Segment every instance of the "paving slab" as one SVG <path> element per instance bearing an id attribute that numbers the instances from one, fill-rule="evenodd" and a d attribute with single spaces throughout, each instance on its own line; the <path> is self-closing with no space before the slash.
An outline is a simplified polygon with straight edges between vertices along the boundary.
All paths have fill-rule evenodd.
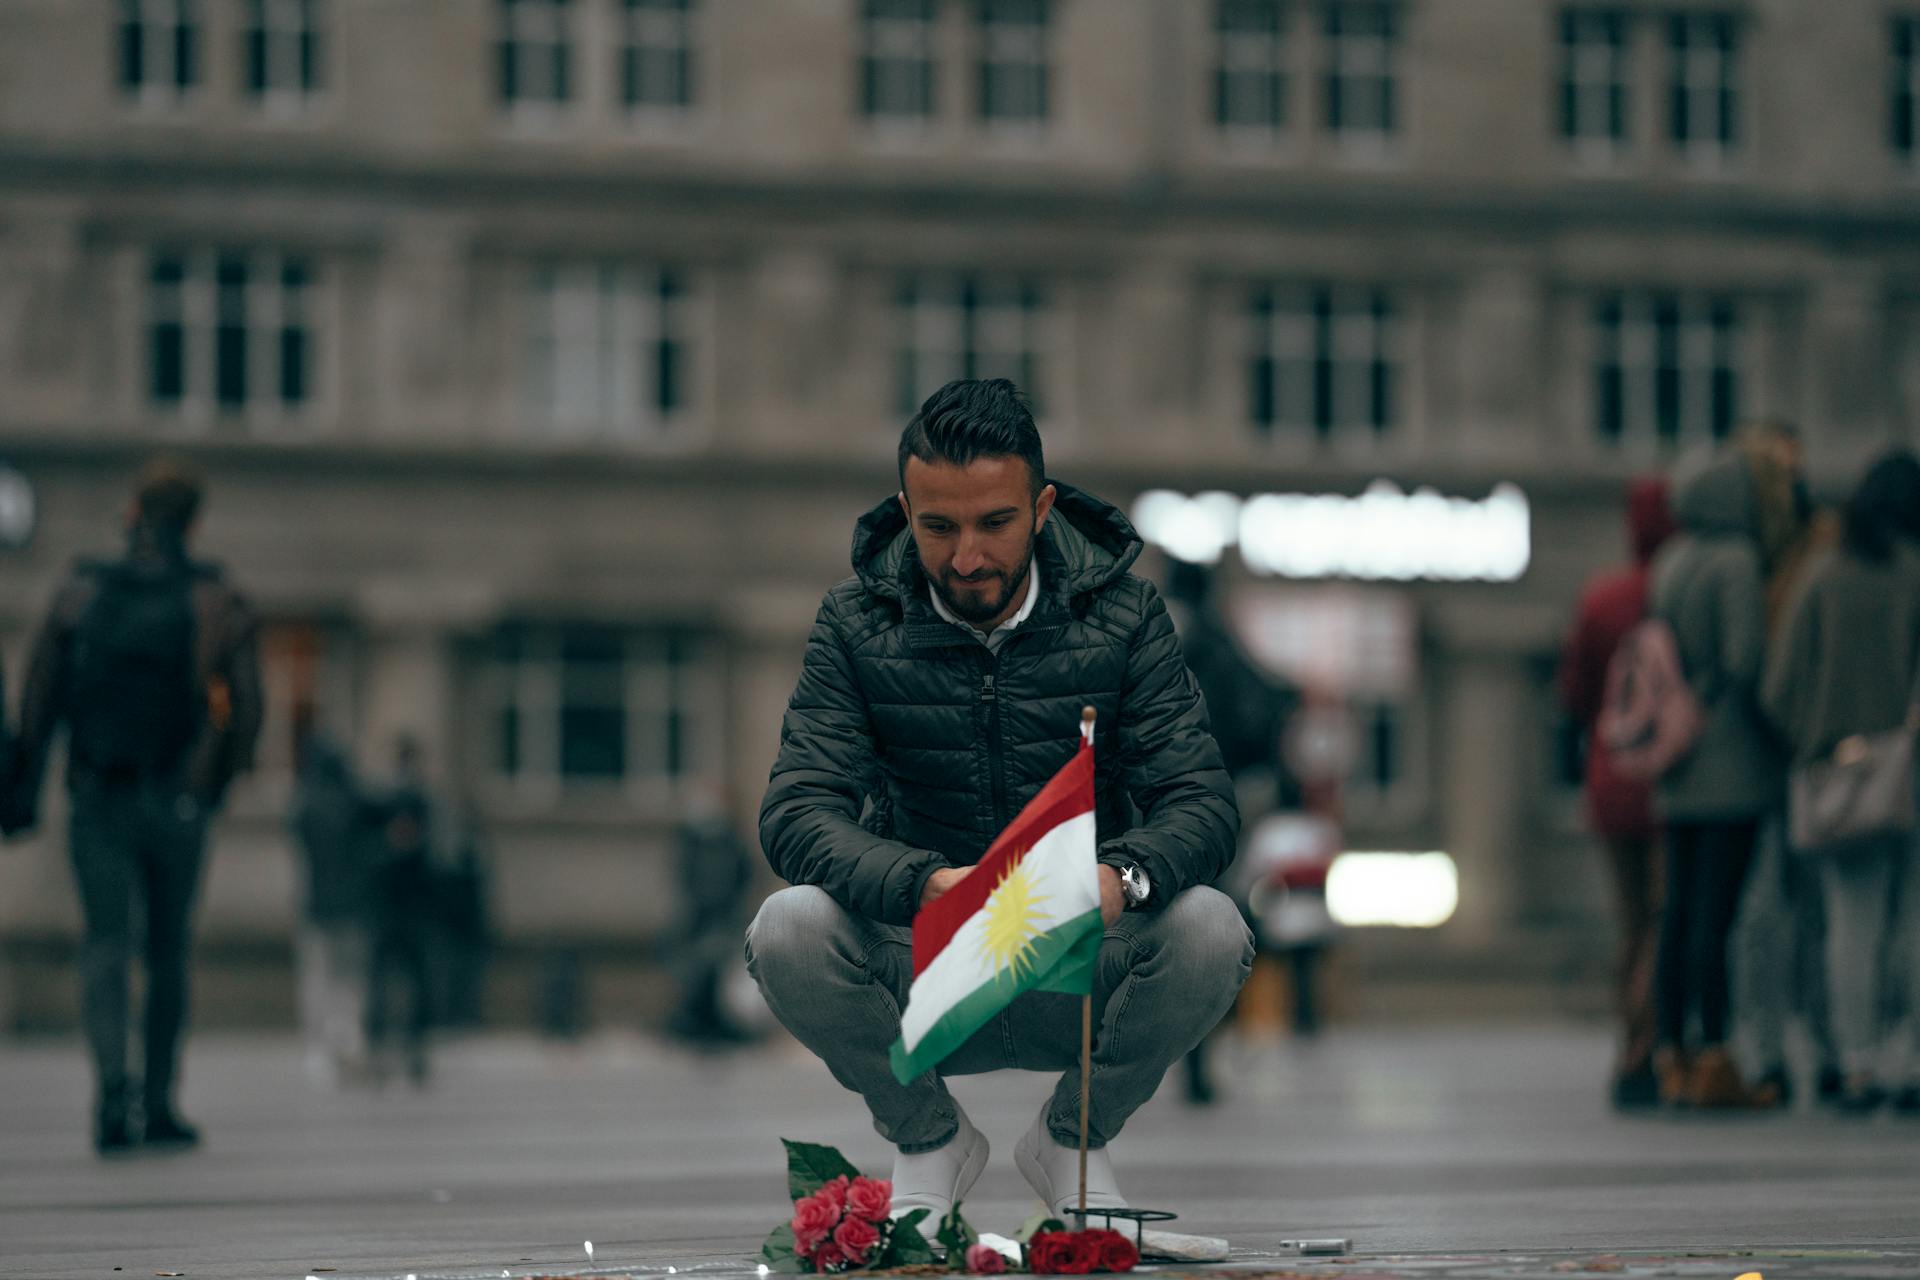
<path id="1" fill-rule="evenodd" d="M 291 1039 L 199 1038 L 190 1046 L 183 1107 L 207 1132 L 206 1146 L 186 1155 L 98 1161 L 84 1142 L 89 1084 L 77 1042 L 0 1044 L 0 1276 L 52 1280 L 128 1280 L 171 1272 L 198 1280 L 363 1280 L 553 1276 L 741 1277 L 785 1206 L 780 1136 L 835 1143 L 860 1167 L 884 1175 L 891 1157 L 855 1100 L 791 1043 L 713 1059 L 633 1035 L 570 1046 L 494 1037 L 445 1047 L 430 1088 L 328 1093 L 306 1083 Z M 1206 1110 L 1184 1106 L 1171 1079 L 1112 1148 L 1123 1186 L 1136 1203 L 1177 1210 L 1182 1229 L 1232 1240 L 1234 1260 L 1217 1268 L 1175 1267 L 1162 1274 L 1501 1277 L 1595 1276 L 1920 1277 L 1920 1119 L 1835 1117 L 1810 1107 L 1767 1116 L 1616 1116 L 1603 1103 L 1607 1035 L 1581 1025 L 1537 1027 L 1337 1030 L 1314 1044 L 1225 1042 L 1216 1056 L 1223 1101 Z M 996 1149 L 967 1214 L 982 1229 L 1010 1232 L 1036 1206 L 1009 1159 L 1051 1081 L 1034 1073 L 958 1080 L 955 1091 Z M 1299 1258 L 1281 1244 L 1302 1237 L 1350 1237 L 1355 1254 L 1338 1260 Z"/>

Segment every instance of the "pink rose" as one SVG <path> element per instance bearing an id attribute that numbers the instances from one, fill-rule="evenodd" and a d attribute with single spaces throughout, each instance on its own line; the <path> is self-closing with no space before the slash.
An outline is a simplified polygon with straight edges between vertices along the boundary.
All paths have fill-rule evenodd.
<path id="1" fill-rule="evenodd" d="M 845 1256 L 848 1262 L 855 1266 L 864 1265 L 869 1259 L 869 1255 L 879 1241 L 879 1230 L 874 1224 L 857 1217 L 849 1216 L 842 1221 L 833 1233 L 833 1243 Z"/>
<path id="2" fill-rule="evenodd" d="M 842 1175 L 822 1185 L 814 1194 L 824 1199 L 834 1207 L 837 1213 L 845 1210 L 850 1187 L 849 1177 Z"/>
<path id="3" fill-rule="evenodd" d="M 853 1179 L 847 1194 L 847 1210 L 853 1216 L 875 1224 L 886 1221 L 891 1208 L 891 1181 L 870 1179 L 863 1176 Z"/>
<path id="4" fill-rule="evenodd" d="M 965 1266 L 967 1271 L 979 1274 L 990 1275 L 1002 1274 L 1006 1269 L 1006 1259 L 1001 1253 L 987 1245 L 977 1243 L 968 1247 L 965 1253 Z"/>
<path id="5" fill-rule="evenodd" d="M 804 1257 L 812 1255 L 822 1242 L 827 1239 L 841 1218 L 841 1208 L 817 1192 L 798 1201 L 790 1224 L 794 1235 L 796 1253 Z"/>

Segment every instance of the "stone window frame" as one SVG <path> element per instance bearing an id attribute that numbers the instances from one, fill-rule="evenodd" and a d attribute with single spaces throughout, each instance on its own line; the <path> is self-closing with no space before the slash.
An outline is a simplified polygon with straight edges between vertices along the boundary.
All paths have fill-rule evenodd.
<path id="1" fill-rule="evenodd" d="M 719 691 L 717 645 L 709 632 L 689 626 L 609 623 L 562 619 L 528 619 L 501 624 L 481 659 L 480 702 L 486 716 L 484 774 L 504 790 L 540 804 L 584 793 L 623 794 L 638 807 L 670 800 L 682 786 L 710 777 L 717 771 L 722 703 Z M 590 751 L 593 721 L 603 732 L 616 724 L 615 735 Z"/>
<path id="2" fill-rule="evenodd" d="M 1293 82 L 1291 17 L 1293 5 L 1287 0 L 1216 0 L 1214 13 L 1213 125 L 1227 141 L 1271 146 L 1283 140 L 1290 125 L 1289 100 Z M 1236 105 L 1245 105 L 1251 97 L 1264 100 L 1265 112 L 1244 114 L 1235 110 Z M 1250 84 L 1258 87 L 1258 94 L 1244 87 Z M 1251 17 L 1259 21 L 1235 21 Z"/>
<path id="3" fill-rule="evenodd" d="M 1008 377 L 1028 396 L 1037 420 L 1045 421 L 1053 303 L 1046 283 L 1036 272 L 913 269 L 896 274 L 890 304 L 899 341 L 894 351 L 894 408 L 910 417 L 929 394 L 952 379 Z"/>
<path id="4" fill-rule="evenodd" d="M 691 272 L 680 264 L 609 259 L 548 259 L 531 264 L 523 286 L 526 435 L 553 444 L 645 443 L 678 439 L 699 410 L 695 303 Z M 566 401 L 561 387 L 584 382 L 593 386 L 592 404 L 577 412 Z"/>
<path id="5" fill-rule="evenodd" d="M 1668 63 L 1666 85 L 1666 135 L 1669 143 L 1692 167 L 1709 172 L 1724 170 L 1747 150 L 1746 33 L 1743 18 L 1735 12 L 1716 9 L 1684 10 L 1666 15 L 1665 43 Z M 1701 128 L 1702 119 L 1712 121 L 1706 131 Z"/>
<path id="6" fill-rule="evenodd" d="M 859 16 L 860 34 L 856 81 L 858 115 L 870 127 L 883 130 L 917 130 L 930 128 L 939 115 L 939 88 L 941 53 L 940 0 L 863 0 Z"/>
<path id="7" fill-rule="evenodd" d="M 579 51 L 582 43 L 578 22 L 582 5 L 574 0 L 496 0 L 497 32 L 495 47 L 495 97 L 500 108 L 515 120 L 536 126 L 546 125 L 573 112 L 582 101 Z"/>
<path id="8" fill-rule="evenodd" d="M 620 111 L 630 119 L 661 119 L 677 121 L 693 111 L 699 99 L 700 0 L 609 0 L 614 6 L 616 99 Z M 661 96 L 648 96 L 643 92 L 649 79 L 644 73 L 651 58 L 663 58 L 674 68 L 669 78 L 674 92 Z"/>
<path id="9" fill-rule="evenodd" d="M 1601 168 L 1618 161 L 1632 146 L 1636 50 L 1633 38 L 1634 17 L 1621 7 L 1603 6 L 1570 6 L 1560 14 L 1557 134 L 1576 160 Z M 1588 127 L 1597 118 L 1599 129 Z"/>
<path id="10" fill-rule="evenodd" d="M 1395 437 L 1403 421 L 1407 371 L 1404 309 L 1394 290 L 1382 284 L 1311 281 L 1261 281 L 1250 286 L 1244 303 L 1246 392 L 1245 420 L 1252 431 L 1275 444 L 1294 438 L 1313 438 L 1321 447 L 1382 446 Z"/>
<path id="11" fill-rule="evenodd" d="M 1910 168 L 1920 173 L 1920 11 L 1892 15 L 1889 21 L 1890 76 L 1888 105 L 1889 145 L 1898 157 Z"/>
<path id="12" fill-rule="evenodd" d="M 1730 437 L 1741 418 L 1753 373 L 1747 343 L 1751 323 L 1739 296 L 1732 291 L 1660 288 L 1599 290 L 1590 295 L 1586 321 L 1590 337 L 1590 438 L 1603 448 L 1639 455 L 1661 455 L 1715 443 Z"/>
<path id="13" fill-rule="evenodd" d="M 241 17 L 241 89 L 248 101 L 270 114 L 293 116 L 309 111 L 322 95 L 324 82 L 326 0 L 244 0 Z"/>
<path id="14" fill-rule="evenodd" d="M 1366 154 L 1387 154 L 1401 141 L 1405 112 L 1401 50 L 1405 35 L 1401 0 L 1322 0 L 1319 33 L 1322 43 L 1321 75 L 1321 128 L 1341 147 Z M 1353 108 L 1371 96 L 1379 120 L 1359 124 L 1350 119 Z M 1381 18 L 1381 31 L 1351 30 L 1346 23 L 1362 15 Z"/>
<path id="15" fill-rule="evenodd" d="M 325 403 L 325 320 L 330 314 L 327 280 L 312 255 L 305 252 L 206 246 L 162 246 L 146 254 L 145 311 L 140 329 L 145 409 L 163 419 L 198 431 L 235 420 L 260 433 L 312 420 Z M 297 374 L 290 369 L 289 353 L 297 351 Z"/>
<path id="16" fill-rule="evenodd" d="M 1053 33 L 1057 26 L 1054 0 L 976 0 L 975 18 L 976 62 L 976 117 L 984 127 L 998 131 L 1039 132 L 1049 126 L 1054 114 Z M 1025 98 L 1027 110 L 1014 112 L 1002 97 Z"/>
<path id="17" fill-rule="evenodd" d="M 205 76 L 204 50 L 205 18 L 200 0 L 120 0 L 117 42 L 118 64 L 115 75 L 120 91 L 145 107 L 162 108 L 178 106 L 201 90 Z"/>

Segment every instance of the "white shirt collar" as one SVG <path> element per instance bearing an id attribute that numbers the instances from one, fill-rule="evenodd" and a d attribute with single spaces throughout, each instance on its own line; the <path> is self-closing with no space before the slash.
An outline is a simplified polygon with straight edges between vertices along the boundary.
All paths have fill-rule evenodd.
<path id="1" fill-rule="evenodd" d="M 1037 602 L 1040 586 L 1038 559 L 1036 554 L 1030 561 L 1025 600 L 1019 610 L 990 633 L 984 633 L 959 618 L 950 611 L 930 581 L 929 594 L 932 605 L 941 618 L 952 624 L 965 628 L 969 634 L 995 649 L 1001 640 L 1030 616 Z"/>

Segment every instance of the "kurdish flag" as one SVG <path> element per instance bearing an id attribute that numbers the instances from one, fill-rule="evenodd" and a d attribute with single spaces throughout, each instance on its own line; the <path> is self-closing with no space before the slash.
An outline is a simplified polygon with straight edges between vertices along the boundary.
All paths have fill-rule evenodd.
<path id="1" fill-rule="evenodd" d="M 1076 754 L 998 837 L 971 873 L 917 915 L 913 927 L 913 982 L 891 1058 L 892 1072 L 903 1085 L 936 1065 L 1015 998 L 1029 989 L 1087 995 L 1103 933 L 1096 856 L 1092 745 L 1089 725 Z"/>

